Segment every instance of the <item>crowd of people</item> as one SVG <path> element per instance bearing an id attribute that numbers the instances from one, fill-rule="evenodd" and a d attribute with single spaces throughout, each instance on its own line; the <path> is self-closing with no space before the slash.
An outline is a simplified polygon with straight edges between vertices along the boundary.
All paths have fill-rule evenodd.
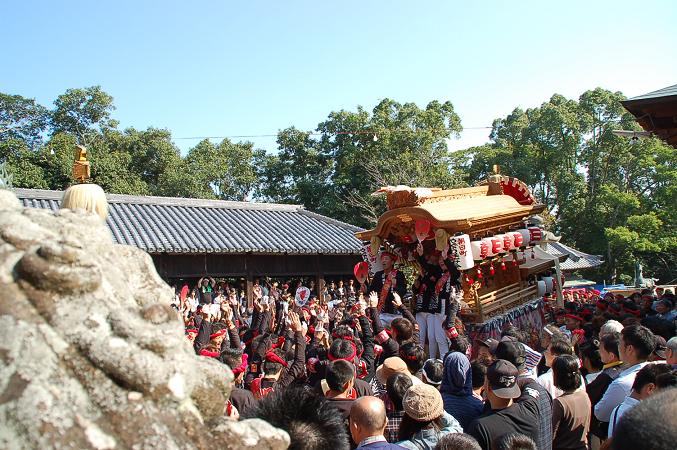
<path id="1" fill-rule="evenodd" d="M 674 448 L 676 440 L 677 360 L 675 292 L 646 290 L 627 297 L 610 295 L 600 298 L 598 291 L 567 293 L 564 308 L 547 312 L 552 319 L 533 342 L 533 330 L 520 330 L 510 325 L 494 338 L 472 341 L 457 313 L 459 306 L 458 274 L 449 260 L 419 257 L 424 270 L 413 285 L 407 286 L 404 276 L 394 268 L 394 255 L 382 254 L 383 271 L 376 273 L 369 284 L 360 285 L 351 279 L 310 288 L 313 295 L 299 303 L 294 295 L 303 282 L 254 281 L 253 302 L 248 306 L 243 284 L 237 286 L 205 277 L 194 286 L 177 286 L 174 306 L 186 326 L 186 335 L 199 356 L 216 359 L 230 368 L 234 376 L 232 394 L 225 410 L 233 419 L 258 417 L 290 433 L 292 449 L 325 449 L 371 448 L 376 449 L 609 449 Z"/>

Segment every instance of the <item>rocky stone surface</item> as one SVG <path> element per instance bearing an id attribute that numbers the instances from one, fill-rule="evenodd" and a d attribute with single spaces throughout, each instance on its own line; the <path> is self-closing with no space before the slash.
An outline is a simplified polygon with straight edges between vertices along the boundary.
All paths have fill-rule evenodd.
<path id="1" fill-rule="evenodd" d="M 228 368 L 212 359 L 196 356 L 184 334 L 181 322 L 169 304 L 172 294 L 170 288 L 159 278 L 149 256 L 136 248 L 113 244 L 108 228 L 94 215 L 66 210 L 54 213 L 45 210 L 21 208 L 14 194 L 0 190 L 0 449 L 188 449 L 231 448 L 284 449 L 290 443 L 287 433 L 259 420 L 234 421 L 223 417 L 233 375 Z"/>

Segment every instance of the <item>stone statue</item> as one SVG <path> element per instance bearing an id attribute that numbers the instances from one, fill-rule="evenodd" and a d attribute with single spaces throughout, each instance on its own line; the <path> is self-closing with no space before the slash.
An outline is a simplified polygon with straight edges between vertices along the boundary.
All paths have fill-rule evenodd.
<path id="1" fill-rule="evenodd" d="M 219 448 L 284 449 L 290 444 L 288 434 L 256 418 L 239 422 L 223 417 L 233 378 L 229 369 L 215 360 L 195 355 L 175 311 L 169 306 L 173 292 L 157 275 L 150 256 L 136 248 L 114 244 L 109 231 L 98 215 L 80 211 L 62 210 L 58 212 L 21 207 L 15 196 L 7 190 L 0 190 L 0 384 L 0 449 L 63 448 L 94 449 L 198 449 Z"/>

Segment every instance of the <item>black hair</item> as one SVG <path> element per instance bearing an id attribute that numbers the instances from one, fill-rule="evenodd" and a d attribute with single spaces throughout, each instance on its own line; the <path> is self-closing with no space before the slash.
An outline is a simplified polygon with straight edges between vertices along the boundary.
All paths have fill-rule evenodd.
<path id="1" fill-rule="evenodd" d="M 440 418 L 428 421 L 418 421 L 412 418 L 407 414 L 405 413 L 402 418 L 398 434 L 398 441 L 406 441 L 411 439 L 418 432 L 431 426 L 438 432 L 442 429 L 442 425 L 440 422 Z"/>
<path id="2" fill-rule="evenodd" d="M 448 433 L 440 438 L 435 446 L 434 450 L 481 450 L 481 447 L 475 438 L 468 434 L 462 433 Z"/>
<path id="3" fill-rule="evenodd" d="M 513 325 L 509 325 L 509 326 L 501 332 L 501 337 L 505 337 L 507 336 L 512 337 L 518 340 L 519 342 L 526 343 L 527 337 L 524 332 Z"/>
<path id="4" fill-rule="evenodd" d="M 536 444 L 530 437 L 523 434 L 517 433 L 510 433 L 505 435 L 497 442 L 496 446 L 496 450 L 537 450 Z"/>
<path id="5" fill-rule="evenodd" d="M 336 392 L 343 392 L 347 383 L 354 379 L 355 375 L 355 366 L 349 362 L 342 360 L 337 360 L 331 362 L 328 366 L 326 372 L 326 382 L 330 389 Z"/>
<path id="6" fill-rule="evenodd" d="M 553 377 L 555 386 L 566 392 L 574 391 L 581 386 L 581 377 L 579 369 L 579 359 L 572 355 L 562 355 L 555 358 L 552 365 Z"/>
<path id="7" fill-rule="evenodd" d="M 582 358 L 586 359 L 590 362 L 590 366 L 594 369 L 598 371 L 602 369 L 604 364 L 602 361 L 599 350 L 599 347 L 592 342 L 584 345 L 581 347 L 580 352 Z"/>
<path id="8" fill-rule="evenodd" d="M 272 361 L 264 360 L 262 367 L 263 367 L 263 372 L 267 375 L 274 375 L 280 372 L 284 367 L 281 363 L 276 362 Z M 285 361 L 285 352 L 278 348 L 271 351 L 276 354 L 280 358 Z"/>
<path id="9" fill-rule="evenodd" d="M 655 348 L 655 339 L 653 333 L 646 327 L 639 325 L 633 325 L 623 328 L 621 331 L 622 338 L 625 344 L 632 346 L 635 350 L 639 359 L 643 359 L 646 360 L 653 352 Z"/>
<path id="10" fill-rule="evenodd" d="M 472 384 L 473 390 L 483 386 L 486 378 L 487 366 L 478 361 L 471 362 L 471 368 Z"/>
<path id="11" fill-rule="evenodd" d="M 664 389 L 677 387 L 677 370 L 671 370 L 670 372 L 657 375 L 655 384 L 658 389 Z"/>
<path id="12" fill-rule="evenodd" d="M 662 363 L 656 363 L 654 364 L 648 364 L 638 371 L 632 386 L 633 391 L 638 392 L 647 385 L 651 383 L 656 384 L 657 375 L 666 374 L 672 372 L 672 369 L 670 365 Z"/>
<path id="13" fill-rule="evenodd" d="M 438 359 L 433 359 L 431 360 L 427 360 L 424 364 L 423 369 L 425 376 L 429 382 L 435 382 L 443 380 L 444 366 L 442 361 Z"/>
<path id="14" fill-rule="evenodd" d="M 329 349 L 329 353 L 335 358 L 339 358 L 344 359 L 350 357 L 356 349 L 355 344 L 351 341 L 344 339 L 335 339 L 331 344 Z M 353 360 L 349 362 L 354 362 Z"/>
<path id="15" fill-rule="evenodd" d="M 389 397 L 397 411 L 402 411 L 403 407 L 402 403 L 404 396 L 407 391 L 413 384 L 411 376 L 401 373 L 395 373 L 388 378 L 386 382 L 386 390 Z"/>
<path id="16" fill-rule="evenodd" d="M 399 357 L 404 360 L 410 373 L 414 374 L 420 371 L 425 361 L 425 350 L 419 345 L 413 342 L 407 342 L 399 348 Z"/>
<path id="17" fill-rule="evenodd" d="M 458 352 L 466 355 L 467 350 L 470 345 L 468 338 L 463 334 L 459 334 L 457 337 L 449 339 L 449 353 L 454 352 Z"/>
<path id="18" fill-rule="evenodd" d="M 634 407 L 629 410 L 622 416 L 614 430 L 614 434 L 611 447 L 612 450 L 673 450 L 677 441 L 677 430 L 672 419 L 677 415 L 677 389 L 668 389 L 640 402 Z"/>
<path id="19" fill-rule="evenodd" d="M 620 346 L 620 332 L 611 332 L 603 336 L 600 341 L 600 346 L 604 348 L 607 353 L 611 353 L 615 355 L 620 360 L 619 344 Z"/>
<path id="20" fill-rule="evenodd" d="M 263 398 L 252 408 L 246 411 L 242 418 L 258 418 L 286 431 L 290 437 L 290 444 L 288 448 L 292 450 L 321 450 L 330 448 L 334 450 L 348 450 L 350 446 L 350 441 L 345 423 L 341 415 L 337 413 L 337 409 L 324 398 L 307 389 L 291 387 L 286 389 L 278 390 Z"/>
<path id="21" fill-rule="evenodd" d="M 343 338 L 347 337 L 351 338 L 355 336 L 355 335 L 352 328 L 351 328 L 347 325 L 338 325 L 332 332 L 332 336 L 335 338 Z"/>
<path id="22" fill-rule="evenodd" d="M 243 353 L 241 349 L 227 347 L 221 350 L 219 360 L 226 365 L 231 369 L 239 367 L 242 363 L 242 357 Z"/>
<path id="23" fill-rule="evenodd" d="M 573 349 L 571 343 L 568 338 L 558 338 L 556 339 L 552 339 L 550 345 L 550 351 L 551 355 L 555 356 L 568 355 L 573 355 Z"/>
<path id="24" fill-rule="evenodd" d="M 391 326 L 397 333 L 396 340 L 400 343 L 410 340 L 412 338 L 414 331 L 414 327 L 412 323 L 407 319 L 402 317 L 398 317 L 391 322 Z"/>

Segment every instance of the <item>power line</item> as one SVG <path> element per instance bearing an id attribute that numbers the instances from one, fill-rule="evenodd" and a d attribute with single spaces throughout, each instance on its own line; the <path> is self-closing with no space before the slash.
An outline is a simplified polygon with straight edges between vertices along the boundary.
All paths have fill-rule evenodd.
<path id="1" fill-rule="evenodd" d="M 417 130 L 411 129 L 384 129 L 380 131 L 378 130 L 363 130 L 341 131 L 332 133 L 324 132 L 318 132 L 314 131 L 304 132 L 310 136 L 331 135 L 346 135 L 350 134 L 361 135 L 376 135 L 384 133 L 399 133 L 425 131 L 445 131 L 450 134 L 456 132 L 455 130 L 444 129 L 442 130 L 428 128 L 426 129 Z M 277 134 L 264 134 L 242 135 L 210 136 L 176 137 L 172 139 L 178 140 L 216 139 L 232 139 L 255 138 L 263 138 L 276 137 L 280 134 L 276 133 Z M 482 127 L 464 127 L 462 131 L 469 130 L 492 129 L 491 125 Z"/>

